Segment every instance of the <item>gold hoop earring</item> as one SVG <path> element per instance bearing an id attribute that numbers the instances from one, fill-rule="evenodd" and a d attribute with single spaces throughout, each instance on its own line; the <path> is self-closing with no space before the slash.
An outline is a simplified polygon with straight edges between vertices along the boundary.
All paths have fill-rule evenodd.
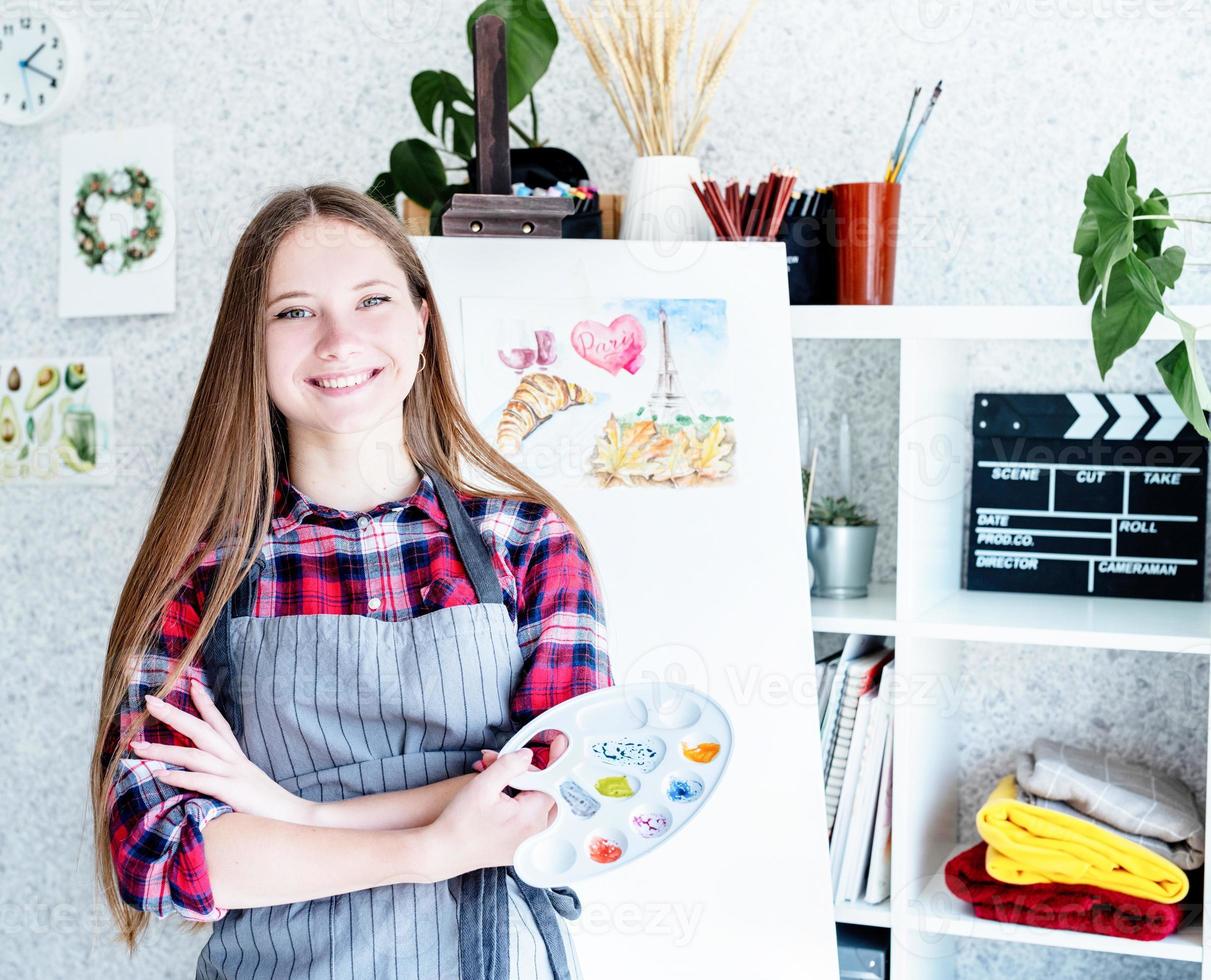
<path id="1" fill-rule="evenodd" d="M 418 374 L 424 371 L 427 361 L 426 363 L 425 355 L 422 350 L 420 353 L 421 366 L 417 372 Z"/>

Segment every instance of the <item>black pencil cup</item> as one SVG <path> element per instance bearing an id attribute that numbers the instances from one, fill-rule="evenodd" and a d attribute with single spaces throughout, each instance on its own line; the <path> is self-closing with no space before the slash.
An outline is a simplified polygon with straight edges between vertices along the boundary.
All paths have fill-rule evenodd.
<path id="1" fill-rule="evenodd" d="M 833 196 L 827 193 L 821 200 L 818 214 L 798 216 L 784 220 L 776 239 L 785 243 L 789 293 L 789 300 L 792 305 L 836 304 L 836 226 Z"/>

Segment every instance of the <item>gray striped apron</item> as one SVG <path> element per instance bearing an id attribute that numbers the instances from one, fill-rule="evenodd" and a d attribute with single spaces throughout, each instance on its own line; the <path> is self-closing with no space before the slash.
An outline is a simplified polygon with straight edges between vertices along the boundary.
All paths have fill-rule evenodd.
<path id="1" fill-rule="evenodd" d="M 249 759 L 290 792 L 317 803 L 418 786 L 469 772 L 482 747 L 499 749 L 514 732 L 508 704 L 524 663 L 487 546 L 454 491 L 435 471 L 430 471 L 459 553 L 479 602 L 442 608 L 402 621 L 358 615 L 252 616 L 257 579 L 266 561 L 260 556 L 225 609 L 203 653 L 214 696 Z M 417 980 L 567 980 L 580 976 L 566 921 L 580 915 L 579 899 L 570 889 L 537 889 L 520 882 L 511 867 L 483 869 L 436 883 L 380 886 L 308 901 L 228 911 L 215 925 L 198 959 L 196 980 L 276 980 L 280 978 L 413 978 Z"/>

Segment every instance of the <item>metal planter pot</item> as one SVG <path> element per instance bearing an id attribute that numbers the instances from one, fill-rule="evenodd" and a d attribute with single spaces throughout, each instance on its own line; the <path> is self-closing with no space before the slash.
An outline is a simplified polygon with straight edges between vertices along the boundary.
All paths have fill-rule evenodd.
<path id="1" fill-rule="evenodd" d="M 873 556 L 878 525 L 843 526 L 835 525 L 808 524 L 808 555 L 813 571 L 812 595 L 831 599 L 859 598 L 867 595 L 872 566 Z"/>

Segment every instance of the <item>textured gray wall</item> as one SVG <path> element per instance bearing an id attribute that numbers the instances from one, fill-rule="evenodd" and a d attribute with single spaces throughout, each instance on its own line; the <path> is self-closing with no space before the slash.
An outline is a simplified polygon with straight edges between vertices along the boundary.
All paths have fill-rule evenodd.
<path id="1" fill-rule="evenodd" d="M 94 0 L 56 6 L 83 11 L 89 70 L 87 89 L 67 115 L 34 129 L 5 130 L 1 139 L 0 356 L 77 352 L 114 356 L 120 474 L 112 489 L 5 488 L 0 499 L 5 587 L 0 594 L 0 736 L 8 748 L 0 760 L 7 807 L 0 828 L 0 975 L 189 978 L 200 939 L 182 936 L 172 922 L 157 923 L 132 963 L 111 943 L 105 915 L 93 905 L 84 787 L 100 662 L 115 602 L 183 417 L 206 349 L 231 246 L 259 201 L 280 184 L 336 178 L 362 186 L 383 167 L 394 140 L 422 133 L 407 98 L 409 80 L 421 68 L 449 68 L 469 77 L 462 27 L 472 0 L 237 2 L 233 0 Z M 1018 0 L 920 5 L 913 0 L 813 3 L 764 0 L 717 100 L 701 157 L 719 175 L 756 175 L 775 161 L 793 164 L 810 181 L 876 178 L 900 125 L 910 85 L 945 78 L 946 92 L 908 172 L 897 299 L 914 303 L 1066 303 L 1073 300 L 1074 265 L 1068 252 L 1084 180 L 1128 127 L 1142 177 L 1171 191 L 1203 186 L 1209 136 L 1189 121 L 1211 94 L 1205 46 L 1211 9 L 1208 3 Z M 61 321 L 56 316 L 58 148 L 62 133 L 152 122 L 175 121 L 179 212 L 178 310 L 174 315 Z M 849 410 L 859 466 L 872 466 L 872 504 L 888 528 L 894 528 L 894 483 L 879 447 L 894 437 L 894 346 L 874 344 L 828 349 L 800 374 L 820 425 Z M 543 135 L 578 154 L 604 190 L 624 190 L 633 151 L 567 31 L 564 42 L 538 92 Z M 974 943 L 968 976 L 1065 976 L 1105 967 L 1072 954 Z M 964 778 L 981 776 L 980 759 L 1002 749 L 990 729 L 976 727 Z M 1206 273 L 1192 268 L 1179 298 L 1207 301 Z M 882 540 L 875 574 L 892 575 L 891 534 Z M 1025 702 L 1029 693 L 1008 670 L 1006 698 Z M 1127 692 L 1095 671 L 1089 680 L 1120 700 Z M 809 384 L 819 377 L 845 393 L 833 402 Z"/>

